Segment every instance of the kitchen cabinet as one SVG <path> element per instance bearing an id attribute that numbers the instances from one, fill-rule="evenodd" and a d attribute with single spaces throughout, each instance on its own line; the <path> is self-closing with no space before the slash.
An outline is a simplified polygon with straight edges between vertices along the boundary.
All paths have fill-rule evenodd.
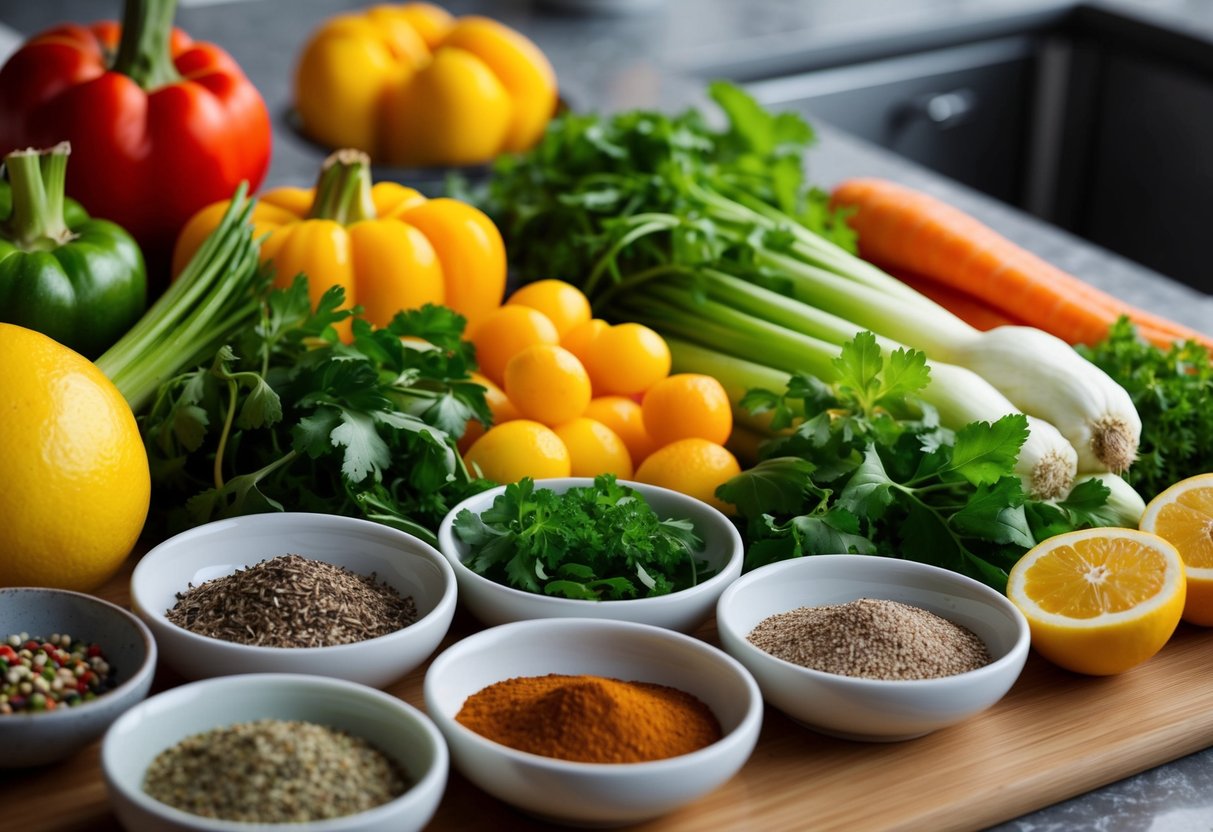
<path id="1" fill-rule="evenodd" d="M 1121 14 L 1082 5 L 1048 27 L 1033 27 L 1007 36 L 899 54 L 891 44 L 882 56 L 857 63 L 792 72 L 748 82 L 748 88 L 765 105 L 800 111 L 808 120 L 826 122 L 1048 221 L 1206 293 L 1213 293 L 1213 272 L 1204 249 L 1205 229 L 1213 212 L 1213 105 L 1213 49 L 1189 35 Z"/>
<path id="2" fill-rule="evenodd" d="M 1037 43 L 1035 37 L 1024 35 L 798 74 L 751 83 L 748 90 L 764 105 L 795 110 L 812 122 L 822 120 L 1011 204 L 1022 203 L 1026 137 L 1029 130 L 1031 89 L 1035 78 Z"/>

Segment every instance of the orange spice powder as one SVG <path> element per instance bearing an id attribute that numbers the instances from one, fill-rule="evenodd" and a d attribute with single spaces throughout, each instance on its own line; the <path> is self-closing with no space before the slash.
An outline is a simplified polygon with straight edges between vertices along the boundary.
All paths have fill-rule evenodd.
<path id="1" fill-rule="evenodd" d="M 627 763 L 657 760 L 690 753 L 722 738 L 720 722 L 706 705 L 688 692 L 653 683 L 626 681 L 596 676 L 551 674 L 544 677 L 514 677 L 489 686 L 469 697 L 455 718 L 458 722 L 491 740 L 522 751 L 566 760 L 596 763 Z"/>

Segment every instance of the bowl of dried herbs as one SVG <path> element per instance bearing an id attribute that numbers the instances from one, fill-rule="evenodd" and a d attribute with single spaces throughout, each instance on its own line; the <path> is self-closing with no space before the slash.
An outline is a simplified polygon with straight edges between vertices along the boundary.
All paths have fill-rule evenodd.
<path id="1" fill-rule="evenodd" d="M 131 578 L 132 608 L 155 634 L 164 661 L 187 679 L 257 672 L 304 673 L 341 678 L 376 687 L 387 686 L 427 660 L 450 628 L 456 604 L 456 582 L 450 565 L 435 548 L 405 532 L 363 519 L 328 514 L 287 512 L 246 516 L 211 522 L 169 538 L 149 551 L 138 563 Z"/>
<path id="2" fill-rule="evenodd" d="M 199 832 L 245 828 L 247 824 L 286 824 L 300 832 L 338 829 L 348 832 L 423 830 L 443 796 L 449 770 L 449 754 L 441 733 L 420 710 L 382 691 L 339 679 L 291 674 L 250 674 L 195 681 L 151 697 L 112 724 L 102 743 L 101 762 L 110 802 L 123 827 L 133 832 L 175 830 Z"/>
<path id="3" fill-rule="evenodd" d="M 742 572 L 743 540 L 733 522 L 716 508 L 690 496 L 664 488 L 603 475 L 593 478 L 525 479 L 471 496 L 451 509 L 438 528 L 438 547 L 454 568 L 461 602 L 483 623 L 493 625 L 528 619 L 581 617 L 628 621 L 690 632 L 710 617 L 719 594 Z"/>

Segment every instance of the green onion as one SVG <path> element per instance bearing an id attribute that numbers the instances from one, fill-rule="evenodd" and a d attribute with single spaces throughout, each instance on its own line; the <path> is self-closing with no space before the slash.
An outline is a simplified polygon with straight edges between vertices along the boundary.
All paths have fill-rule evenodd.
<path id="1" fill-rule="evenodd" d="M 257 322 L 260 306 L 259 296 L 267 277 L 258 266 L 259 245 L 252 239 L 252 226 L 249 220 L 254 202 L 246 197 L 247 185 L 241 184 L 217 228 L 208 237 L 179 276 L 123 337 L 97 359 L 96 364 L 114 383 L 136 413 L 140 413 L 153 399 L 162 382 L 176 375 L 183 368 L 207 362 L 233 334 Z"/>

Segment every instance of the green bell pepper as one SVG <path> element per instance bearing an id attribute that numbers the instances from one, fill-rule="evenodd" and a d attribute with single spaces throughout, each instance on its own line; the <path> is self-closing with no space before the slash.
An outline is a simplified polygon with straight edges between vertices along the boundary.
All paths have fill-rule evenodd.
<path id="1" fill-rule="evenodd" d="M 145 311 L 147 292 L 146 268 L 140 248 L 131 236 L 113 222 L 91 218 L 79 204 L 65 196 L 64 185 L 70 145 L 63 143 L 48 150 L 18 150 L 3 158 L 9 181 L 0 181 L 0 321 L 35 329 L 91 359 L 98 356 L 130 328 Z"/>

